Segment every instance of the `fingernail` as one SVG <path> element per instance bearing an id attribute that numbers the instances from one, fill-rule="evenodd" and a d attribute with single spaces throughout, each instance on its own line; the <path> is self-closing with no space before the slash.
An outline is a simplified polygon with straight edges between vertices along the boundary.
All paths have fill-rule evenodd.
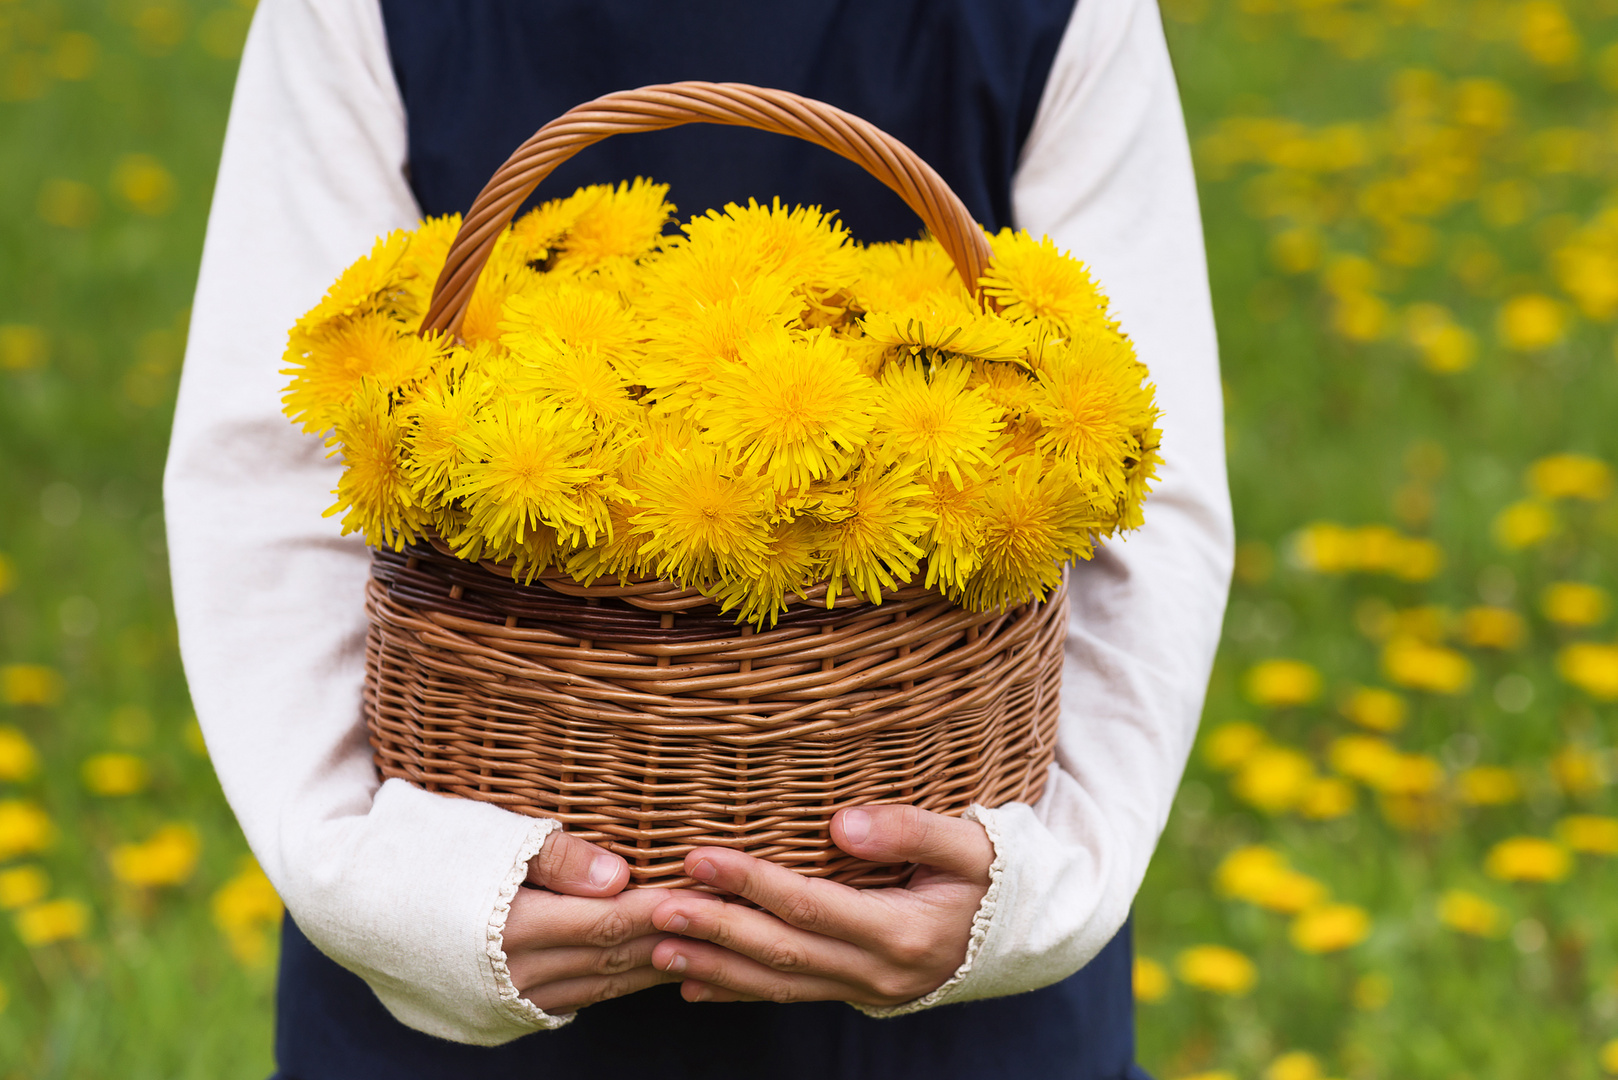
<path id="1" fill-rule="evenodd" d="M 694 1002 L 702 1002 L 710 1000 L 712 994 L 706 986 L 705 986 L 696 991 L 691 1000 Z"/>
<path id="2" fill-rule="evenodd" d="M 868 812 L 860 809 L 852 809 L 844 812 L 842 819 L 842 830 L 847 841 L 854 844 L 862 844 L 869 836 L 871 825 L 871 817 Z"/>
<path id="3" fill-rule="evenodd" d="M 596 888 L 605 888 L 612 882 L 617 875 L 617 861 L 611 854 L 603 853 L 594 857 L 589 870 L 589 876 L 590 884 Z"/>
<path id="4" fill-rule="evenodd" d="M 693 876 L 699 880 L 710 883 L 717 875 L 717 869 L 710 861 L 703 859 L 696 864 L 692 871 Z"/>
<path id="5" fill-rule="evenodd" d="M 670 960 L 665 968 L 666 972 L 677 973 L 683 972 L 687 966 L 686 957 L 677 953 Z"/>
<path id="6" fill-rule="evenodd" d="M 675 933 L 683 933 L 688 927 L 689 923 L 686 917 L 677 913 L 668 918 L 665 922 L 663 928 L 665 931 Z"/>

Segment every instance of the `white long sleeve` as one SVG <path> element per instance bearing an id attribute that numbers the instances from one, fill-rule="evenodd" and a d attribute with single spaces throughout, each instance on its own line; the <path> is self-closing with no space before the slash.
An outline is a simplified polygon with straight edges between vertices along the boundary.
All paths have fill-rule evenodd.
<path id="1" fill-rule="evenodd" d="M 376 0 L 262 0 L 244 53 L 206 243 L 165 483 L 177 617 L 194 703 L 225 792 L 252 846 L 303 932 L 323 951 L 364 978 L 401 1022 L 456 1041 L 491 1044 L 564 1022 L 520 1001 L 505 969 L 499 934 L 526 862 L 554 824 L 391 782 L 378 786 L 361 718 L 366 550 L 323 518 L 340 466 L 280 415 L 285 330 L 381 232 L 413 225 L 419 213 L 404 178 L 406 128 Z M 1189 153 L 1162 31 L 1150 0 L 1079 0 L 1053 69 L 1013 190 L 1017 222 L 1090 262 L 1159 388 L 1167 461 L 1139 532 L 1076 570 L 1058 760 L 1039 804 L 974 810 L 997 844 L 994 877 L 963 969 L 941 990 L 897 1011 L 1036 988 L 1078 970 L 1121 926 L 1164 822 L 1194 732 L 1223 610 L 1232 550 L 1216 351 Z"/>

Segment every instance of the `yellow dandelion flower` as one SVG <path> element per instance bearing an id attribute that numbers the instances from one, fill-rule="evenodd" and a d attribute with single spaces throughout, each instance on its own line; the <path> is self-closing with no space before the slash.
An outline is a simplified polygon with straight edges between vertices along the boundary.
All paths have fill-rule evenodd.
<path id="1" fill-rule="evenodd" d="M 18 856 L 42 851 L 51 846 L 56 837 L 56 828 L 44 810 L 32 801 L 12 799 L 0 801 L 0 861 L 5 861 Z"/>
<path id="2" fill-rule="evenodd" d="M 319 303 L 298 320 L 297 328 L 307 331 L 314 330 L 331 320 L 366 314 L 391 314 L 400 294 L 401 263 L 411 243 L 411 235 L 401 230 L 394 230 L 385 236 L 377 238 L 369 255 L 362 257 L 343 271 Z"/>
<path id="3" fill-rule="evenodd" d="M 751 473 L 720 448 L 697 445 L 646 461 L 636 481 L 637 511 L 630 520 L 650 537 L 640 552 L 658 559 L 657 572 L 680 583 L 700 587 L 728 578 L 759 574 L 769 553 L 768 481 Z"/>
<path id="4" fill-rule="evenodd" d="M 1144 381 L 1146 371 L 1126 339 L 1107 336 L 1088 336 L 1070 345 L 1049 351 L 1037 378 L 1034 411 L 1041 425 L 1040 447 L 1078 466 L 1082 474 L 1124 499 L 1127 474 L 1140 468 L 1148 450 L 1147 441 L 1155 449 L 1156 412 L 1152 386 Z"/>
<path id="5" fill-rule="evenodd" d="M 34 904 L 43 899 L 49 891 L 50 879 L 44 870 L 36 866 L 27 865 L 9 868 L 0 872 L 0 909 L 12 910 Z"/>
<path id="6" fill-rule="evenodd" d="M 113 873 L 121 882 L 140 887 L 172 886 L 182 884 L 194 874 L 201 847 L 201 839 L 195 827 L 187 823 L 172 823 L 161 827 L 144 842 L 122 844 L 115 847 L 110 856 Z"/>
<path id="7" fill-rule="evenodd" d="M 466 455 L 459 440 L 471 429 L 478 412 L 491 398 L 493 387 L 489 380 L 469 373 L 468 362 L 463 359 L 445 367 L 423 382 L 416 396 L 398 412 L 405 434 L 405 473 L 418 504 L 430 510 L 440 509 L 447 499 L 455 469 L 466 462 Z M 457 348 L 457 358 L 464 358 L 464 351 Z"/>
<path id="8" fill-rule="evenodd" d="M 1568 876 L 1572 869 L 1572 858 L 1567 848 L 1556 842 L 1536 837 L 1519 836 L 1500 841 L 1490 848 L 1485 858 L 1484 869 L 1488 875 L 1502 881 L 1515 882 L 1549 883 L 1559 881 Z"/>
<path id="9" fill-rule="evenodd" d="M 860 322 L 865 337 L 874 345 L 882 347 L 888 357 L 930 357 L 937 353 L 980 360 L 1026 364 L 1026 357 L 1036 345 L 1036 335 L 1026 327 L 982 309 L 965 294 L 938 293 L 899 308 L 870 310 Z"/>
<path id="10" fill-rule="evenodd" d="M 342 512 L 342 533 L 362 532 L 369 544 L 400 550 L 404 544 L 414 541 L 426 518 L 413 492 L 404 465 L 404 433 L 398 417 L 391 412 L 387 391 L 367 379 L 337 414 L 331 444 L 340 448 L 345 467 L 334 493 L 338 500 L 323 513 L 328 517 Z"/>
<path id="11" fill-rule="evenodd" d="M 1576 852 L 1606 856 L 1618 855 L 1618 818 L 1608 816 L 1584 814 L 1566 816 L 1556 824 L 1557 839 Z"/>
<path id="12" fill-rule="evenodd" d="M 547 283 L 509 298 L 501 322 L 501 343 L 522 357 L 563 346 L 578 349 L 593 349 L 610 362 L 632 366 L 643 331 L 620 297 L 569 281 Z"/>
<path id="13" fill-rule="evenodd" d="M 890 365 L 882 372 L 879 427 L 881 444 L 888 453 L 921 466 L 921 475 L 931 480 L 945 474 L 958 488 L 980 475 L 980 466 L 994 463 L 990 451 L 1002 429 L 998 408 L 983 393 L 966 388 L 973 371 L 965 362 L 938 363 L 929 370 L 921 363 L 903 362 Z"/>
<path id="14" fill-rule="evenodd" d="M 874 603 L 880 603 L 882 591 L 911 581 L 925 552 L 918 543 L 934 522 L 927 504 L 928 489 L 915 481 L 915 468 L 869 458 L 851 478 L 828 486 L 816 515 L 828 524 L 830 537 L 827 549 L 827 607 L 832 606 L 844 588 Z"/>
<path id="15" fill-rule="evenodd" d="M 1244 721 L 1232 721 L 1220 725 L 1209 732 L 1203 744 L 1202 756 L 1209 766 L 1217 770 L 1226 771 L 1238 768 L 1251 756 L 1268 743 L 1268 736 L 1257 725 Z"/>
<path id="16" fill-rule="evenodd" d="M 1292 1051 L 1279 1055 L 1265 1070 L 1260 1080 L 1325 1080 L 1325 1073 L 1318 1058 L 1306 1051 Z"/>
<path id="17" fill-rule="evenodd" d="M 941 295 L 955 296 L 963 300 L 969 299 L 970 295 L 945 250 L 934 238 L 891 243 L 876 243 L 866 246 L 860 254 L 861 272 L 856 288 L 859 303 L 865 311 L 895 310 Z"/>
<path id="18" fill-rule="evenodd" d="M 1412 636 L 1399 635 L 1390 640 L 1383 650 L 1382 662 L 1385 673 L 1391 682 L 1406 688 L 1448 695 L 1460 694 L 1471 685 L 1474 671 L 1471 662 L 1458 651 L 1428 643 Z"/>
<path id="19" fill-rule="evenodd" d="M 39 756 L 33 745 L 19 729 L 9 726 L 0 727 L 0 782 L 17 782 L 30 779 L 39 768 Z"/>
<path id="20" fill-rule="evenodd" d="M 1613 489 L 1613 470 L 1604 461 L 1584 455 L 1564 453 L 1549 456 L 1535 461 L 1528 471 L 1529 485 L 1539 497 L 1546 499 L 1570 498 L 1598 502 L 1608 497 Z"/>
<path id="21" fill-rule="evenodd" d="M 708 437 L 733 449 L 750 468 L 766 470 L 776 487 L 804 488 L 812 481 L 844 473 L 852 455 L 870 440 L 877 401 L 876 382 L 861 372 L 840 339 L 823 330 L 804 336 L 776 329 L 754 335 L 740 345 L 740 363 L 723 367 L 710 384 L 711 401 L 702 414 L 708 426 Z"/>
<path id="22" fill-rule="evenodd" d="M 1593 642 L 1575 642 L 1564 647 L 1557 655 L 1557 670 L 1564 680 L 1578 687 L 1594 698 L 1604 701 L 1618 700 L 1618 645 Z"/>
<path id="23" fill-rule="evenodd" d="M 1496 516 L 1493 523 L 1493 533 L 1498 544 L 1505 549 L 1514 551 L 1536 546 L 1556 534 L 1560 524 L 1554 511 L 1548 504 L 1534 500 L 1522 500 L 1507 507 Z"/>
<path id="24" fill-rule="evenodd" d="M 786 330 L 796 303 L 789 285 L 779 277 L 766 277 L 749 282 L 747 286 L 722 299 L 682 307 L 679 311 L 661 315 L 647 324 L 646 356 L 636 380 L 649 388 L 649 397 L 656 400 L 663 411 L 684 409 L 709 400 L 708 383 L 728 364 L 740 363 L 742 343 L 758 335 Z"/>
<path id="25" fill-rule="evenodd" d="M 1008 318 L 1049 323 L 1063 335 L 1072 336 L 1085 328 L 1110 328 L 1105 299 L 1082 262 L 1059 250 L 1048 236 L 1035 240 L 1026 231 L 1016 232 L 1006 228 L 993 238 L 994 259 L 980 281 L 984 291 Z"/>
<path id="26" fill-rule="evenodd" d="M 1002 422 L 1014 422 L 1033 412 L 1036 401 L 1036 385 L 1025 368 L 1018 365 L 994 362 L 975 362 L 972 366 L 973 373 L 968 387 L 980 392 L 999 408 Z"/>
<path id="27" fill-rule="evenodd" d="M 835 291 L 859 275 L 859 250 L 850 244 L 846 228 L 818 206 L 785 208 L 777 198 L 767 208 L 750 199 L 746 208 L 732 202 L 721 211 L 711 210 L 681 226 L 686 238 L 676 246 L 700 254 L 709 253 L 730 264 L 738 281 L 761 276 L 778 276 L 809 290 Z"/>
<path id="28" fill-rule="evenodd" d="M 1317 667 L 1302 661 L 1280 658 L 1261 661 L 1248 670 L 1245 679 L 1246 696 L 1254 703 L 1265 707 L 1284 708 L 1310 704 L 1319 697 L 1324 682 Z"/>
<path id="29" fill-rule="evenodd" d="M 1504 914 L 1500 907 L 1474 893 L 1459 889 L 1449 889 L 1442 894 L 1437 905 L 1437 914 L 1441 923 L 1459 932 L 1479 937 L 1493 937 L 1498 935 L 1503 924 Z"/>
<path id="30" fill-rule="evenodd" d="M 1228 996 L 1243 996 L 1251 990 L 1258 978 L 1258 971 L 1251 959 L 1239 952 L 1226 946 L 1207 944 L 1194 946 L 1183 951 L 1176 957 L 1176 969 L 1181 980 L 1193 988 Z"/>
<path id="31" fill-rule="evenodd" d="M 1297 801 L 1296 811 L 1305 818 L 1318 821 L 1335 820 L 1352 812 L 1356 803 L 1355 789 L 1345 781 L 1334 777 L 1318 777 L 1311 781 Z"/>
<path id="32" fill-rule="evenodd" d="M 399 315 L 404 318 L 407 330 L 417 330 L 430 302 L 431 295 L 462 221 L 461 214 L 425 218 L 410 236 L 409 243 L 398 265 L 398 278 L 407 299 L 401 302 Z"/>
<path id="33" fill-rule="evenodd" d="M 1343 700 L 1340 706 L 1342 713 L 1353 722 L 1367 729 L 1384 733 L 1397 731 L 1404 726 L 1408 713 L 1408 704 L 1405 699 L 1390 691 L 1381 688 L 1357 687 Z"/>
<path id="34" fill-rule="evenodd" d="M 1231 782 L 1231 790 L 1239 799 L 1266 814 L 1279 814 L 1294 809 L 1310 789 L 1316 778 L 1313 762 L 1301 752 L 1289 747 L 1270 745 L 1258 749 L 1245 760 L 1236 772 Z"/>
<path id="35" fill-rule="evenodd" d="M 987 481 L 977 502 L 981 516 L 983 535 L 981 565 L 961 593 L 967 608 L 983 611 L 1043 598 L 1059 584 L 1063 568 L 1070 560 L 1091 558 L 1094 533 L 1106 523 L 1069 467 L 1062 465 L 1043 471 L 1041 461 L 1026 456 L 1009 465 L 1005 473 Z"/>
<path id="36" fill-rule="evenodd" d="M 1499 766 L 1475 766 L 1461 772 L 1457 777 L 1458 796 L 1462 802 L 1474 806 L 1497 806 L 1510 804 L 1518 800 L 1522 794 L 1521 784 L 1512 770 Z"/>
<path id="37" fill-rule="evenodd" d="M 568 415 L 526 399 L 499 400 L 479 415 L 471 429 L 455 437 L 469 461 L 455 468 L 450 496 L 461 500 L 468 515 L 465 536 L 475 534 L 496 550 L 520 547 L 530 532 L 545 525 L 568 537 L 583 529 L 591 543 L 606 525 L 588 515 L 577 497 L 577 487 L 598 475 L 584 463 L 594 447 L 589 431 L 579 429 Z M 458 548 L 467 542 L 459 536 L 452 541 Z"/>
<path id="38" fill-rule="evenodd" d="M 1303 912 L 1294 919 L 1289 931 L 1290 940 L 1300 951 L 1317 954 L 1341 951 L 1359 944 L 1370 935 L 1371 921 L 1368 911 L 1356 905 L 1339 903 L 1319 906 Z"/>
<path id="39" fill-rule="evenodd" d="M 1133 997 L 1138 1002 L 1149 1004 L 1157 1003 L 1167 997 L 1171 989 L 1171 981 L 1167 969 L 1160 963 L 1147 957 L 1137 956 L 1134 960 L 1132 977 Z"/>
<path id="40" fill-rule="evenodd" d="M 805 515 L 775 524 L 770 530 L 767 547 L 757 571 L 745 577 L 726 580 L 713 592 L 723 611 L 736 607 L 739 621 L 774 624 L 780 614 L 787 609 L 787 596 L 801 597 L 824 576 L 825 559 L 823 554 L 829 543 L 827 526 Z"/>
<path id="41" fill-rule="evenodd" d="M 284 358 L 291 366 L 279 372 L 292 378 L 281 397 L 286 415 L 310 434 L 328 430 L 365 380 L 389 392 L 428 374 L 440 357 L 445 343 L 441 338 L 426 339 L 405 332 L 399 324 L 381 315 L 371 314 L 339 322 L 315 335 L 295 331 Z"/>
<path id="42" fill-rule="evenodd" d="M 1328 749 L 1328 760 L 1333 770 L 1342 775 L 1361 782 L 1372 788 L 1380 789 L 1386 781 L 1399 767 L 1401 756 L 1396 747 L 1385 739 L 1366 735 L 1346 735 L 1333 740 Z"/>
<path id="43" fill-rule="evenodd" d="M 35 904 L 24 908 L 15 915 L 15 925 L 18 937 L 25 945 L 31 948 L 66 940 L 82 938 L 88 930 L 91 910 L 83 902 L 75 899 L 62 898 Z"/>
<path id="44" fill-rule="evenodd" d="M 512 351 L 521 367 L 512 382 L 513 389 L 569 416 L 576 425 L 606 432 L 638 406 L 631 394 L 630 384 L 595 346 L 542 345 L 532 339 Z"/>
<path id="45" fill-rule="evenodd" d="M 114 752 L 95 755 L 87 759 L 81 767 L 81 777 L 87 789 L 96 795 L 104 797 L 118 797 L 136 794 L 145 789 L 150 779 L 150 769 L 143 759 L 132 754 Z"/>
<path id="46" fill-rule="evenodd" d="M 545 291 L 546 282 L 538 272 L 531 267 L 525 253 L 514 238 L 514 232 L 508 227 L 498 238 L 477 280 L 459 330 L 460 337 L 469 344 L 499 341 L 504 333 L 508 303 L 530 291 Z"/>
<path id="47" fill-rule="evenodd" d="M 65 683 L 61 675 L 53 669 L 43 665 L 33 664 L 0 664 L 0 701 L 12 706 L 48 706 L 57 704 L 62 698 L 65 688 Z"/>
<path id="48" fill-rule="evenodd" d="M 621 182 L 616 186 L 598 185 L 582 189 L 568 200 L 578 202 L 577 212 L 567 229 L 561 244 L 561 253 L 555 258 L 555 270 L 566 273 L 590 270 L 610 260 L 621 258 L 637 258 L 652 252 L 676 208 L 665 200 L 670 187 L 640 177 L 631 182 Z"/>
<path id="49" fill-rule="evenodd" d="M 1565 626 L 1582 628 L 1596 625 L 1605 619 L 1610 607 L 1610 599 L 1607 591 L 1597 586 L 1581 582 L 1564 581 L 1553 583 L 1545 589 L 1541 598 L 1541 610 L 1549 621 Z"/>
<path id="50" fill-rule="evenodd" d="M 257 965 L 269 957 L 271 937 L 281 921 L 283 908 L 279 896 L 257 863 L 249 856 L 244 859 L 242 869 L 213 894 L 211 905 L 214 922 L 224 935 L 233 955 L 243 964 Z"/>
<path id="51" fill-rule="evenodd" d="M 922 503 L 934 516 L 933 524 L 921 541 L 927 560 L 926 587 L 937 587 L 950 594 L 960 593 L 980 564 L 984 531 L 975 505 L 983 493 L 983 482 L 971 478 L 959 487 L 945 475 L 923 481 L 928 493 Z"/>
<path id="52" fill-rule="evenodd" d="M 512 224 L 513 239 L 530 264 L 539 264 L 534 268 L 546 271 L 550 270 L 555 256 L 559 254 L 569 232 L 592 200 L 586 193 L 596 189 L 584 188 L 567 197 L 549 200 L 519 217 Z"/>
<path id="53" fill-rule="evenodd" d="M 1525 638 L 1527 630 L 1525 622 L 1520 614 L 1510 609 L 1493 606 L 1473 606 L 1462 613 L 1460 636 L 1465 643 L 1474 648 L 1509 650 L 1517 648 Z"/>

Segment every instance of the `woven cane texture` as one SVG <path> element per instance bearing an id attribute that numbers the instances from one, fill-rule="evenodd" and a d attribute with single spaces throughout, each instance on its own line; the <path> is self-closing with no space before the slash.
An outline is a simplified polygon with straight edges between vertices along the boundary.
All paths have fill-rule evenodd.
<path id="1" fill-rule="evenodd" d="M 383 776 L 561 821 L 566 829 L 629 860 L 633 885 L 694 887 L 681 862 L 695 845 L 731 846 L 798 871 L 866 887 L 901 881 L 908 868 L 876 866 L 845 855 L 830 842 L 829 819 L 844 806 L 897 801 L 956 816 L 970 805 L 1037 800 L 1054 752 L 1066 610 L 1066 582 L 1045 602 L 988 614 L 968 612 L 917 586 L 890 593 L 881 605 L 793 605 L 769 631 L 737 626 L 703 598 L 660 582 L 582 585 L 548 576 L 526 585 L 423 544 L 400 553 L 376 552 L 368 593 L 367 714 L 376 760 Z"/>

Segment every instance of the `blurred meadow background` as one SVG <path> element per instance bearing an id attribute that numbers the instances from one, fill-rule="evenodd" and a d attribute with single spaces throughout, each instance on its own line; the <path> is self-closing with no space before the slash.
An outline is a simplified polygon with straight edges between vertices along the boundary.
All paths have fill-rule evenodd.
<path id="1" fill-rule="evenodd" d="M 1618 542 L 1618 351 L 1618 0 L 1163 0 L 1200 174 L 1223 352 L 1239 548 L 1237 576 L 1201 740 L 1137 910 L 1141 1056 L 1161 1080 L 1618 1076 L 1618 810 L 1613 799 L 1618 659 L 1611 595 Z M 187 701 L 169 603 L 159 479 L 214 168 L 249 5 L 0 0 L 0 514 L 0 1077 L 261 1077 L 268 1074 L 277 899 L 252 862 L 214 782 Z"/>

